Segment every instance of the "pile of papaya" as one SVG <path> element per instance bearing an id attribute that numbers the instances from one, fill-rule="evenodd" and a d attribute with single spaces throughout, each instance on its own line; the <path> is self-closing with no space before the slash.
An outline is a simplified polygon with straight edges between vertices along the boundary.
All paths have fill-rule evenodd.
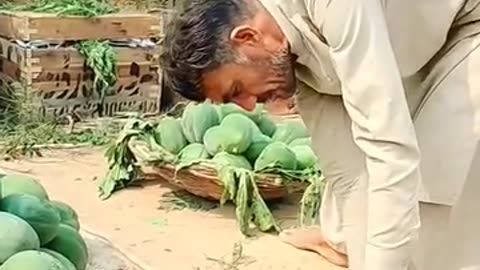
<path id="1" fill-rule="evenodd" d="M 291 171 L 318 167 L 318 159 L 311 147 L 310 137 L 303 123 L 299 121 L 293 121 L 277 124 L 262 110 L 262 106 L 258 105 L 256 110 L 252 112 L 246 111 L 234 104 L 228 104 L 216 105 L 207 103 L 195 104 L 190 102 L 185 109 L 181 118 L 165 117 L 158 124 L 156 128 L 156 140 L 164 149 L 178 156 L 180 162 L 196 159 L 210 159 L 217 163 L 258 171 L 264 170 L 268 167 L 276 167 Z"/>
<path id="2" fill-rule="evenodd" d="M 8 175 L 0 177 L 0 270 L 20 270 L 24 269 L 47 270 L 86 270 L 89 255 L 86 243 L 79 232 L 80 225 L 76 211 L 70 206 L 64 202 L 52 200 L 46 190 L 36 179 L 21 175 Z"/>

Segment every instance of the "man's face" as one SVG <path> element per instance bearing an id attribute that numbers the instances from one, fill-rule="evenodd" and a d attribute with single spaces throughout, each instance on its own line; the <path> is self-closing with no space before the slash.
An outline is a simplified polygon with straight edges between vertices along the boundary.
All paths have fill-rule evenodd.
<path id="1" fill-rule="evenodd" d="M 220 103 L 233 102 L 247 110 L 253 110 L 257 102 L 266 102 L 277 98 L 284 99 L 291 97 L 295 91 L 295 78 L 293 66 L 293 58 L 289 51 L 288 43 L 273 19 L 269 14 L 264 13 L 258 15 L 256 19 L 249 22 L 248 26 L 240 26 L 232 32 L 230 42 L 236 53 L 238 60 L 233 63 L 229 63 L 207 73 L 203 74 L 202 84 L 204 93 L 211 101 Z"/>

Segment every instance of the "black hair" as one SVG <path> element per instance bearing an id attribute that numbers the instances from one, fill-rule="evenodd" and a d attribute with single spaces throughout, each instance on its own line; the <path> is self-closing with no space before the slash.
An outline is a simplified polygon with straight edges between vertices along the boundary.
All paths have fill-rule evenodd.
<path id="1" fill-rule="evenodd" d="M 251 10 L 245 0 L 192 0 L 183 11 L 173 19 L 169 26 L 163 41 L 161 63 L 167 87 L 175 91 L 188 100 L 204 101 L 206 97 L 201 88 L 201 75 L 222 65 L 234 61 L 235 54 L 229 41 L 229 34 L 238 23 L 251 15 Z"/>

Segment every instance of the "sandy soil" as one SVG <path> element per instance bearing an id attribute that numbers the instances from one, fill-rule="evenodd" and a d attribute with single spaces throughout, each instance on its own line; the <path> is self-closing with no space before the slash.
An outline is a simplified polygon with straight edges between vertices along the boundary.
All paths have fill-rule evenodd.
<path id="1" fill-rule="evenodd" d="M 297 250 L 280 242 L 274 235 L 262 235 L 253 239 L 246 239 L 239 233 L 232 206 L 206 212 L 186 210 L 178 211 L 166 211 L 159 209 L 162 194 L 171 191 L 171 187 L 161 182 L 153 182 L 141 188 L 132 188 L 117 193 L 110 200 L 102 201 L 97 196 L 97 186 L 106 171 L 106 166 L 102 151 L 98 149 L 83 149 L 81 150 L 57 151 L 45 153 L 46 157 L 12 162 L 0 162 L 0 167 L 8 172 L 28 174 L 37 177 L 48 190 L 53 199 L 67 202 L 77 210 L 85 231 L 103 236 L 138 265 L 147 270 L 217 270 L 229 269 L 262 270 L 270 269 L 279 270 L 283 269 L 290 270 L 336 270 L 343 269 L 332 266 L 314 254 Z M 296 223 L 296 205 L 287 203 L 275 211 L 275 216 L 287 225 Z M 241 243 L 244 253 L 241 260 L 232 267 L 224 266 L 214 260 L 231 261 L 235 243 Z M 119 270 L 105 268 L 102 270 Z"/>

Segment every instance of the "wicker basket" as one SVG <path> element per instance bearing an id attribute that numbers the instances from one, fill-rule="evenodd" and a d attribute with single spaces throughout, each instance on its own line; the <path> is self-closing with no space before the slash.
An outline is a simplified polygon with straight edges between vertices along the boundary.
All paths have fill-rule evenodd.
<path id="1" fill-rule="evenodd" d="M 213 200 L 220 200 L 224 191 L 224 187 L 222 182 L 219 178 L 216 170 L 212 165 L 205 163 L 200 163 L 181 170 L 176 173 L 175 165 L 170 164 L 166 164 L 155 166 L 146 166 L 145 171 L 148 171 L 149 178 L 151 177 L 168 181 L 169 183 L 197 196 Z M 304 191 L 306 187 L 306 183 L 291 181 L 286 185 L 284 180 L 281 176 L 274 174 L 256 174 L 255 179 L 258 188 L 261 195 L 264 200 L 270 200 L 279 199 L 285 197 L 291 193 L 295 193 Z M 151 157 L 151 153 L 147 146 L 133 141 L 130 146 L 134 154 L 138 160 L 147 160 Z"/>
<path id="2" fill-rule="evenodd" d="M 182 189 L 200 197 L 213 200 L 220 200 L 224 191 L 224 185 L 218 177 L 216 170 L 212 167 L 202 164 L 192 165 L 190 168 L 178 171 L 175 177 L 175 167 L 171 165 L 158 166 L 150 167 L 150 171 L 149 175 L 155 175 Z M 285 197 L 290 193 L 299 192 L 305 190 L 305 184 L 300 182 L 296 183 L 292 183 L 287 186 L 283 184 L 283 179 L 277 175 L 257 175 L 255 180 L 260 193 L 264 200 L 270 200 L 279 199 Z"/>

